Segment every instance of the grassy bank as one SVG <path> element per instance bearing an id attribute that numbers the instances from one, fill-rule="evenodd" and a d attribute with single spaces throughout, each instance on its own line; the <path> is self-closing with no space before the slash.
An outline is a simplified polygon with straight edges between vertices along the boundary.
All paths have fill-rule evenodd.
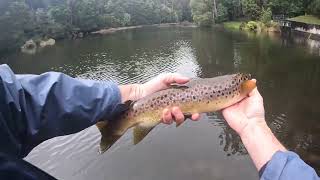
<path id="1" fill-rule="evenodd" d="M 316 17 L 317 16 L 307 15 L 303 15 L 305 16 L 300 16 L 288 19 L 291 21 L 302 22 L 302 23 L 313 24 L 320 25 L 320 18 Z"/>
<path id="2" fill-rule="evenodd" d="M 278 24 L 274 22 L 264 23 L 260 21 L 251 21 L 247 22 L 239 21 L 233 21 L 229 22 L 224 22 L 223 24 L 224 28 L 231 30 L 240 30 L 254 32 L 279 32 L 281 31 L 280 28 L 279 24 Z"/>
<path id="3" fill-rule="evenodd" d="M 223 25 L 226 29 L 235 30 L 239 30 L 241 25 L 243 22 L 239 21 L 231 21 L 229 22 L 224 22 Z"/>

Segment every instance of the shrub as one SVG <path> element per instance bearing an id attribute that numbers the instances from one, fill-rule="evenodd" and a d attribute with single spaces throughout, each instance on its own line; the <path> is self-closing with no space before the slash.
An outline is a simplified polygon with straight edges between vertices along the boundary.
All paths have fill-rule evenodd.
<path id="1" fill-rule="evenodd" d="M 255 31 L 256 32 L 258 28 L 258 23 L 254 21 L 250 21 L 246 24 L 245 29 L 252 31 Z"/>

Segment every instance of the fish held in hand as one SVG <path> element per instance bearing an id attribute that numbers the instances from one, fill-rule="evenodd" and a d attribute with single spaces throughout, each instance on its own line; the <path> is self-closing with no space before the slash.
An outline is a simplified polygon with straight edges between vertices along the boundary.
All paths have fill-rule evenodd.
<path id="1" fill-rule="evenodd" d="M 161 122 L 161 116 L 164 109 L 178 106 L 184 114 L 188 115 L 196 113 L 202 113 L 219 111 L 240 101 L 248 95 L 256 86 L 256 82 L 251 79 L 251 74 L 245 74 L 239 73 L 237 74 L 227 75 L 204 79 L 194 79 L 183 85 L 172 85 L 172 87 L 168 89 L 154 93 L 135 102 L 128 101 L 122 106 L 126 106 L 126 111 L 120 115 L 115 119 L 108 121 L 101 121 L 96 124 L 102 135 L 100 145 L 100 153 L 107 151 L 129 128 L 134 127 L 133 133 L 134 137 L 134 144 L 138 143 L 157 125 Z"/>

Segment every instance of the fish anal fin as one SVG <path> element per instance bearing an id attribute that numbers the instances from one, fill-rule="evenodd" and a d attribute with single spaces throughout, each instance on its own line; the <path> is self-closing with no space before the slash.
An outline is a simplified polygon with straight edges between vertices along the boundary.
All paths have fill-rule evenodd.
<path id="1" fill-rule="evenodd" d="M 146 135 L 147 137 L 147 134 L 155 127 L 147 127 L 139 126 L 135 126 L 133 130 L 133 142 L 135 146 L 137 144 L 145 138 Z"/>

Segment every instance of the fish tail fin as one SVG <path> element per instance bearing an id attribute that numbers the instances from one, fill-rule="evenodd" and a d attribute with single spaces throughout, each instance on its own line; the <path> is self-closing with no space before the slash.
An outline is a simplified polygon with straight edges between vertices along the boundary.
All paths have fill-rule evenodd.
<path id="1" fill-rule="evenodd" d="M 96 125 L 98 128 L 101 134 L 101 139 L 100 143 L 99 152 L 101 154 L 107 151 L 122 135 L 119 135 L 115 133 L 114 132 L 110 125 L 109 126 L 107 121 L 100 121 L 102 122 L 98 122 Z"/>
<path id="2" fill-rule="evenodd" d="M 147 135 L 154 127 L 149 127 L 135 126 L 133 130 L 133 140 L 135 146 L 137 144 L 144 139 Z"/>

